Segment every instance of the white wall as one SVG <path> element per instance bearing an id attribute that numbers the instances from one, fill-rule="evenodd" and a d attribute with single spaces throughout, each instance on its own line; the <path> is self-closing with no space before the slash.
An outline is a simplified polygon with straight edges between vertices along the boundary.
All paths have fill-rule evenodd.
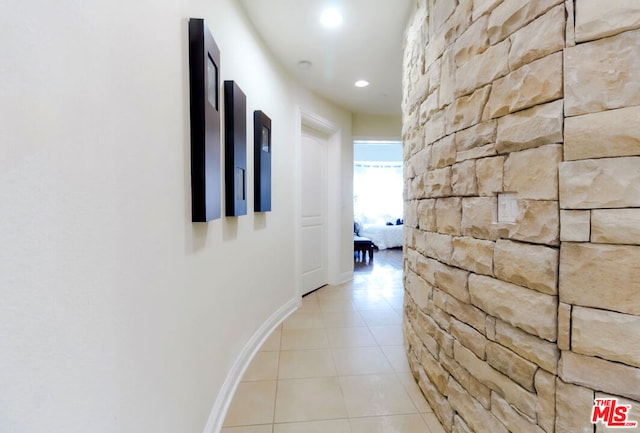
<path id="1" fill-rule="evenodd" d="M 361 113 L 353 114 L 352 122 L 353 136 L 355 140 L 383 140 L 400 141 L 402 132 L 402 119 L 400 115 L 380 115 Z"/>
<path id="2" fill-rule="evenodd" d="M 265 329 L 295 305 L 298 297 L 297 250 L 299 107 L 317 112 L 341 126 L 344 146 L 336 151 L 338 188 L 350 184 L 352 151 L 350 115 L 298 88 L 270 58 L 233 0 L 37 1 L 0 3 L 0 286 L 0 432 L 66 432 L 200 432 L 216 426 L 230 388 Z M 247 95 L 248 112 L 261 108 L 273 121 L 273 212 L 218 220 L 205 224 L 191 224 L 187 20 L 190 16 L 206 18 L 220 48 L 222 79 L 234 79 Z M 340 221 L 348 234 L 351 224 L 351 191 L 341 193 Z M 343 252 L 340 268 L 348 272 L 353 263 L 349 254 Z M 248 196 L 252 209 L 253 191 L 250 174 Z M 251 174 L 254 162 L 248 157 L 248 170 Z"/>

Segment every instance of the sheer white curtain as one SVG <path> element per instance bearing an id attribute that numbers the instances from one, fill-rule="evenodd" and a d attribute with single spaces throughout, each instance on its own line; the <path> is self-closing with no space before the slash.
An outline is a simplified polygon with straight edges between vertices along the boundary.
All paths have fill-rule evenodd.
<path id="1" fill-rule="evenodd" d="M 403 181 L 402 164 L 394 162 L 390 163 L 376 162 L 354 162 L 354 212 L 355 220 L 363 224 L 384 224 L 388 222 L 394 222 L 403 217 Z"/>

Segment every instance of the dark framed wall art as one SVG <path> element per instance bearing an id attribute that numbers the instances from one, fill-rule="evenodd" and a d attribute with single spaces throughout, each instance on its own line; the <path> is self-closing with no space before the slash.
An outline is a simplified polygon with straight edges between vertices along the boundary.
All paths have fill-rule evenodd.
<path id="1" fill-rule="evenodd" d="M 254 112 L 254 192 L 255 196 L 254 211 L 259 212 L 264 212 L 271 211 L 271 164 L 272 142 L 271 119 L 261 111 L 258 110 Z"/>
<path id="2" fill-rule="evenodd" d="M 246 190 L 246 148 L 247 144 L 246 133 L 246 96 L 234 81 L 224 81 L 225 157 L 225 216 L 232 216 L 246 215 L 247 211 Z"/>
<path id="3" fill-rule="evenodd" d="M 192 222 L 205 222 L 221 217 L 221 200 L 220 103 L 220 52 L 204 20 L 191 17 L 189 21 L 189 67 L 190 89 L 191 159 L 192 215 Z"/>

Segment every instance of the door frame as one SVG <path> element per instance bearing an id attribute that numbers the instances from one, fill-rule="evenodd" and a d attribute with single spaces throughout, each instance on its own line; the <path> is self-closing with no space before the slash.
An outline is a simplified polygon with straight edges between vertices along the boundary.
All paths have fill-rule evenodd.
<path id="1" fill-rule="evenodd" d="M 328 194 L 327 188 L 328 184 L 328 161 L 329 137 L 314 129 L 312 129 L 303 124 L 301 132 L 301 161 L 303 155 L 307 151 L 306 147 L 310 146 L 309 141 L 315 142 L 320 148 L 321 153 L 318 166 L 321 171 L 319 182 L 315 183 L 320 187 L 320 218 L 316 217 L 305 216 L 301 211 L 300 226 L 300 234 L 301 238 L 300 242 L 301 254 L 300 259 L 303 263 L 306 258 L 303 254 L 309 254 L 309 245 L 303 245 L 304 236 L 303 235 L 304 229 L 308 230 L 315 225 L 309 225 L 310 221 L 314 220 L 319 223 L 321 227 L 320 238 L 316 250 L 320 247 L 320 269 L 316 269 L 308 272 L 315 272 L 320 271 L 322 275 L 322 279 L 310 278 L 318 282 L 313 284 L 311 290 L 309 284 L 309 276 L 301 267 L 300 277 L 301 283 L 300 292 L 303 296 L 329 283 L 329 276 L 328 263 L 329 259 L 328 236 Z M 301 189 L 300 199 L 301 209 L 305 198 L 306 191 Z M 301 188 L 305 183 L 304 178 L 307 174 L 301 171 Z M 301 170 L 305 165 L 301 164 Z"/>
<path id="2" fill-rule="evenodd" d="M 301 293 L 301 265 L 302 241 L 301 237 L 302 223 L 301 219 L 302 211 L 301 169 L 302 165 L 302 139 L 303 129 L 312 131 L 327 141 L 327 152 L 326 183 L 325 188 L 327 201 L 326 206 L 326 236 L 328 283 L 337 284 L 344 282 L 344 277 L 340 273 L 340 208 L 340 161 L 341 129 L 334 123 L 316 114 L 304 110 L 300 107 L 297 135 L 298 146 L 296 159 L 298 168 L 296 187 L 297 202 L 296 217 L 296 270 L 298 289 L 298 293 Z"/>

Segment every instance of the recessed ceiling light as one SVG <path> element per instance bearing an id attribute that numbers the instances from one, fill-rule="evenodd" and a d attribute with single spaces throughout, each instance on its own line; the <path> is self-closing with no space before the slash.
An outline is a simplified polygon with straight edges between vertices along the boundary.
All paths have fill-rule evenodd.
<path id="1" fill-rule="evenodd" d="M 320 18 L 320 22 L 327 28 L 334 28 L 338 26 L 342 23 L 343 19 L 342 15 L 337 9 L 333 8 L 329 8 L 324 10 Z"/>
<path id="2" fill-rule="evenodd" d="M 370 84 L 368 81 L 364 80 L 359 80 L 354 83 L 354 85 L 357 87 L 361 88 L 369 86 Z"/>

